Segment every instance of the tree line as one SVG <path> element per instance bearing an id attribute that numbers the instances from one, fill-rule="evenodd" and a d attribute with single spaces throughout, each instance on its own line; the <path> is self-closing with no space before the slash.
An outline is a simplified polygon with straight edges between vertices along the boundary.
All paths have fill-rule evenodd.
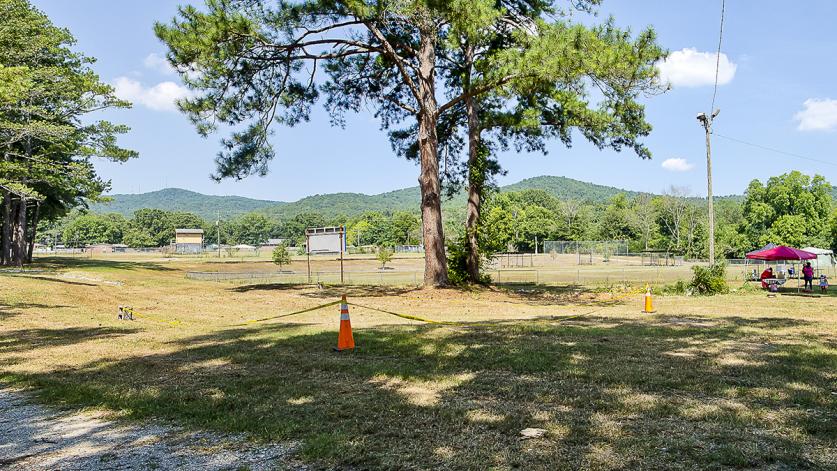
<path id="1" fill-rule="evenodd" d="M 661 195 L 639 194 L 631 196 L 621 193 L 602 203 L 557 198 L 545 191 L 535 189 L 491 194 L 486 201 L 477 239 L 485 260 L 490 254 L 508 251 L 543 252 L 546 240 L 627 240 L 630 251 L 662 250 L 689 258 L 704 259 L 708 256 L 706 200 L 690 196 L 686 189 L 671 187 Z M 810 177 L 795 171 L 762 181 L 751 182 L 743 198 L 720 198 L 716 205 L 716 243 L 719 255 L 728 258 L 742 258 L 746 252 L 772 242 L 797 247 L 814 246 L 837 249 L 837 209 L 830 193 L 831 185 L 821 176 Z M 288 246 L 303 246 L 306 228 L 339 225 L 347 227 L 347 243 L 353 246 L 393 247 L 397 245 L 417 245 L 421 243 L 421 222 L 417 213 L 398 211 L 388 213 L 371 211 L 355 217 L 336 216 L 329 217 L 313 212 L 303 213 L 287 219 L 278 219 L 256 212 L 220 222 L 221 243 L 258 245 L 272 238 L 284 238 Z M 74 213 L 54 223 L 46 223 L 39 229 L 39 241 L 69 245 L 83 245 L 97 243 L 123 243 L 132 247 L 152 247 L 170 244 L 176 228 L 204 228 L 206 244 L 218 244 L 218 225 L 190 213 L 141 208 L 129 219 L 117 214 Z M 465 235 L 464 216 L 461 208 L 451 208 L 444 213 L 446 231 L 455 238 Z M 460 253 L 453 242 L 447 254 Z"/>
<path id="2" fill-rule="evenodd" d="M 43 222 L 38 229 L 37 242 L 49 246 L 81 247 L 97 244 L 123 244 L 135 248 L 160 247 L 171 244 L 175 237 L 175 228 L 204 229 L 204 240 L 207 245 L 218 244 L 220 238 L 221 245 L 260 245 L 271 239 L 284 239 L 287 246 L 302 247 L 305 242 L 305 229 L 313 227 L 336 226 L 347 226 L 347 241 L 349 245 L 360 246 L 393 247 L 397 245 L 420 245 L 420 220 L 415 213 L 399 211 L 390 213 L 368 212 L 351 218 L 343 216 L 327 217 L 318 213 L 303 213 L 288 219 L 278 219 L 256 212 L 251 212 L 228 220 L 208 221 L 193 213 L 146 208 L 135 211 L 129 219 L 118 213 L 97 213 L 74 211 L 62 218 Z"/>
<path id="3" fill-rule="evenodd" d="M 704 259 L 708 257 L 707 200 L 691 196 L 686 188 L 670 187 L 661 195 L 639 194 L 630 198 L 620 193 L 605 203 L 595 204 L 556 198 L 541 190 L 501 193 L 490 199 L 483 217 L 479 239 L 485 253 L 509 250 L 534 251 L 535 241 L 554 240 L 628 240 L 631 253 L 646 250 L 662 250 L 689 258 Z M 837 250 L 837 207 L 831 194 L 832 186 L 821 176 L 810 177 L 797 171 L 769 178 L 765 183 L 753 179 L 743 197 L 719 199 L 715 205 L 716 245 L 720 257 L 742 259 L 747 252 L 770 243 L 800 247 L 813 246 Z"/>

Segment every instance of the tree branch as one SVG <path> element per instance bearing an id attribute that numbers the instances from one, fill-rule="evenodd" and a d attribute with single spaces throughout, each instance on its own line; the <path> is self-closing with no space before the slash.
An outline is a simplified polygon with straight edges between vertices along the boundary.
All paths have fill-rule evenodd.
<path id="1" fill-rule="evenodd" d="M 495 83 L 485 84 L 474 88 L 457 96 L 446 103 L 439 107 L 437 115 L 440 115 L 449 109 L 466 99 L 471 97 L 475 97 L 508 83 L 515 79 L 522 78 L 529 76 L 534 76 L 534 74 L 524 74 L 512 74 L 499 79 Z"/>
<path id="2" fill-rule="evenodd" d="M 381 43 L 385 52 L 383 53 L 394 61 L 405 82 L 410 89 L 417 101 L 421 101 L 420 93 L 418 88 L 407 71 L 404 59 L 398 54 L 377 26 L 373 23 L 368 21 L 363 22 L 372 33 Z"/>

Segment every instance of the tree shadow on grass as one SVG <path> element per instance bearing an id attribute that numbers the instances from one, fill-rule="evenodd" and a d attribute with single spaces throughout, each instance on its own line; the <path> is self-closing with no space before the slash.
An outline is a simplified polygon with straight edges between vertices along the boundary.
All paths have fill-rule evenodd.
<path id="1" fill-rule="evenodd" d="M 710 327 L 644 323 L 636 320 L 592 317 L 564 323 L 545 322 L 467 329 L 423 325 L 355 330 L 356 352 L 331 352 L 337 334 L 289 324 L 265 324 L 180 339 L 170 344 L 175 352 L 94 363 L 53 373 L 28 375 L 21 380 L 38 387 L 46 399 L 123 411 L 130 418 L 161 417 L 195 427 L 247 433 L 269 440 L 302 439 L 306 457 L 322 465 L 367 468 L 490 468 L 565 469 L 609 467 L 702 469 L 724 467 L 827 468 L 835 455 L 837 400 L 831 393 L 837 350 L 791 336 L 778 337 L 769 348 L 752 348 L 751 331 L 760 328 L 768 336 L 777 319 L 726 320 Z M 521 441 L 519 431 L 530 426 L 547 430 L 543 438 Z M 786 320 L 782 325 L 805 326 L 804 321 Z"/>
<path id="2" fill-rule="evenodd" d="M 141 261 L 120 260 L 89 258 L 53 257 L 45 257 L 37 259 L 33 266 L 55 269 L 99 269 L 124 270 L 135 270 L 140 269 L 158 271 L 176 271 L 177 269 L 165 266 L 157 262 Z"/>
<path id="3" fill-rule="evenodd" d="M 605 291 L 575 284 L 559 285 L 543 285 L 528 283 L 496 285 L 496 289 L 505 293 L 511 298 L 524 304 L 542 306 L 565 305 L 594 305 L 604 307 L 623 304 L 629 299 L 628 292 L 618 291 Z M 635 298 L 642 296 L 636 293 Z"/>
<path id="4" fill-rule="evenodd" d="M 0 320 L 8 319 L 8 318 L 19 315 L 21 310 L 34 309 L 57 309 L 71 307 L 67 305 L 23 302 L 10 302 L 0 302 Z"/>
<path id="5" fill-rule="evenodd" d="M 0 332 L 0 352 L 23 352 L 40 348 L 70 345 L 96 339 L 114 338 L 138 332 L 137 328 L 120 328 L 98 327 L 96 328 L 67 328 L 45 329 L 44 328 L 7 330 Z"/>
<path id="6" fill-rule="evenodd" d="M 348 297 L 375 297 L 398 296 L 413 292 L 420 291 L 422 288 L 414 287 L 404 287 L 380 285 L 348 285 L 336 286 L 328 285 L 313 291 L 299 294 L 304 297 L 319 299 L 339 299 L 344 293 Z M 302 284 L 278 283 L 261 283 L 259 284 L 248 284 L 231 288 L 228 290 L 239 293 L 244 293 L 254 291 L 282 291 L 289 290 L 293 291 L 308 288 L 312 285 Z"/>
<path id="7" fill-rule="evenodd" d="M 94 283 L 89 283 L 78 281 L 67 280 L 63 279 L 44 276 L 38 275 L 7 275 L 10 276 L 15 276 L 15 277 L 31 279 L 48 282 L 79 286 L 99 286 Z"/>

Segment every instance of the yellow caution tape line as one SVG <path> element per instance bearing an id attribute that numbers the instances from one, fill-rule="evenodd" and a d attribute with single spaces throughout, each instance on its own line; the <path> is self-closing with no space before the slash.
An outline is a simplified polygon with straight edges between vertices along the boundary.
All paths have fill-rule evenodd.
<path id="1" fill-rule="evenodd" d="M 431 324 L 457 326 L 473 326 L 478 325 L 463 322 L 439 321 L 406 314 L 402 314 L 382 309 L 358 304 L 350 301 L 348 304 L 361 308 L 372 310 L 405 319 L 423 322 Z M 615 298 L 605 301 L 596 301 L 599 302 L 608 302 L 619 301 L 627 297 L 645 292 L 645 289 L 638 288 Z M 556 321 L 559 322 L 585 316 L 596 312 L 607 306 L 602 306 L 594 310 L 586 313 L 578 314 L 557 319 Z M 516 321 L 521 321 L 544 320 L 541 318 L 534 318 L 530 319 L 516 319 Z"/>
<path id="2" fill-rule="evenodd" d="M 369 306 L 358 304 L 350 301 L 348 304 L 360 308 L 371 310 L 409 320 L 413 320 L 430 324 L 457 326 L 468 326 L 477 325 L 463 322 L 443 321 L 439 321 L 412 315 L 403 314 Z M 239 324 L 233 324 L 232 326 L 239 327 L 261 322 L 283 318 L 306 313 L 332 306 L 340 304 L 341 300 L 336 301 L 293 312 L 275 316 L 249 320 Z M 618 301 L 632 295 L 642 293 L 646 289 L 636 289 L 611 300 L 596 302 L 609 302 Z M 599 308 L 590 312 L 562 318 L 557 321 L 561 321 L 575 318 L 590 314 L 603 308 Z M 533 320 L 538 319 L 517 319 L 520 321 Z"/>
<path id="3" fill-rule="evenodd" d="M 363 305 L 352 302 L 347 303 L 356 307 L 367 309 L 395 316 L 401 318 L 423 322 L 432 324 L 449 325 L 467 325 L 467 324 L 459 322 L 441 321 L 437 321 L 416 316 L 409 315 L 397 313 L 381 309 Z"/>
<path id="4" fill-rule="evenodd" d="M 342 301 L 336 301 L 324 304 L 301 310 L 285 314 L 274 316 L 257 319 L 252 319 L 240 324 L 235 324 L 232 326 L 243 326 L 255 323 L 287 317 L 301 314 L 321 309 L 327 307 L 333 306 L 338 304 Z"/>

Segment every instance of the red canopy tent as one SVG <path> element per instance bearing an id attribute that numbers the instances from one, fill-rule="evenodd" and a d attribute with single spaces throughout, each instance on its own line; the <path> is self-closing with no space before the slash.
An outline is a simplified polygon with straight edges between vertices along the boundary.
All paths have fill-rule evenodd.
<path id="1" fill-rule="evenodd" d="M 747 253 L 745 258 L 750 259 L 768 261 L 796 261 L 809 260 L 817 258 L 817 254 L 786 246 L 777 246 L 765 249 L 758 251 Z M 797 277 L 797 289 L 799 292 L 799 280 Z"/>
<path id="2" fill-rule="evenodd" d="M 751 259 L 771 261 L 804 260 L 808 260 L 817 258 L 817 254 L 786 246 L 777 246 L 775 247 L 746 254 L 746 259 Z"/>

